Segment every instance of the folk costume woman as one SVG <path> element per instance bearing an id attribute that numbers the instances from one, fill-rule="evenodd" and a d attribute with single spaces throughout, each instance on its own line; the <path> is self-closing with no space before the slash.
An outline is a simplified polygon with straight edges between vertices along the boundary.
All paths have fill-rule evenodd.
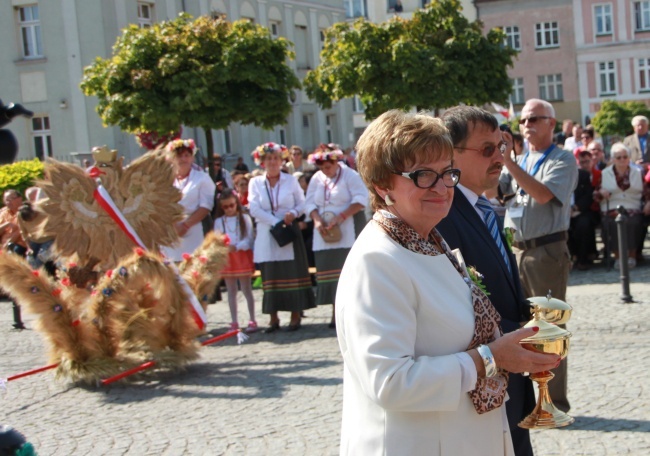
<path id="1" fill-rule="evenodd" d="M 316 304 L 333 304 L 331 328 L 335 327 L 334 311 L 336 290 L 341 270 L 349 251 L 355 240 L 354 215 L 368 205 L 368 192 L 358 174 L 346 166 L 342 166 L 338 163 L 344 156 L 342 151 L 338 149 L 332 150 L 326 147 L 321 147 L 309 157 L 309 162 L 316 165 L 320 169 L 310 181 L 306 197 L 306 211 L 314 222 L 313 249 L 315 255 L 317 288 Z"/>
<path id="2" fill-rule="evenodd" d="M 282 161 L 289 156 L 286 146 L 270 142 L 259 146 L 252 154 L 256 163 L 264 167 L 265 173 L 252 179 L 249 184 L 249 200 L 250 214 L 257 222 L 254 250 L 254 261 L 259 264 L 263 283 L 263 313 L 270 314 L 270 325 L 265 332 L 274 332 L 280 328 L 279 311 L 291 311 L 291 319 L 287 330 L 294 331 L 300 328 L 302 311 L 315 306 L 305 247 L 296 220 L 304 212 L 305 196 L 295 177 L 281 172 Z M 281 247 L 270 230 L 280 223 L 286 225 L 285 229 L 294 233 L 293 241 Z"/>
<path id="3" fill-rule="evenodd" d="M 177 262 L 182 261 L 183 253 L 191 253 L 200 246 L 204 238 L 202 220 L 209 214 L 213 207 L 215 194 L 215 185 L 208 174 L 193 167 L 196 145 L 192 139 L 179 139 L 168 143 L 167 152 L 176 169 L 176 177 L 173 184 L 182 194 L 181 204 L 184 208 L 186 218 L 175 226 L 177 232 L 180 237 L 180 244 L 174 248 L 164 247 L 161 251 L 171 260 Z"/>

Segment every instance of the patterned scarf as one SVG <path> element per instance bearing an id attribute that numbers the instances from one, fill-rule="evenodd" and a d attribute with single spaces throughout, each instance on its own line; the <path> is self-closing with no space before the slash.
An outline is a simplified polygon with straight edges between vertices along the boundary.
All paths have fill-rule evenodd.
<path id="1" fill-rule="evenodd" d="M 613 170 L 617 185 L 623 192 L 630 188 L 630 170 L 629 166 L 625 171 L 623 171 L 620 175 L 615 166 L 614 165 Z"/>
<path id="2" fill-rule="evenodd" d="M 486 295 L 471 279 L 466 270 L 464 270 L 451 252 L 449 247 L 436 229 L 432 229 L 428 239 L 422 238 L 416 231 L 403 221 L 387 211 L 379 210 L 374 215 L 373 220 L 396 242 L 409 251 L 429 256 L 446 255 L 449 260 L 470 288 L 475 316 L 474 335 L 467 350 L 471 350 L 482 344 L 487 344 L 495 339 L 494 335 L 497 329 L 500 337 L 503 333 L 500 324 L 500 316 Z M 508 373 L 499 367 L 497 376 L 489 378 L 478 378 L 475 389 L 468 393 L 478 414 L 482 414 L 500 407 L 504 402 L 508 380 Z"/>

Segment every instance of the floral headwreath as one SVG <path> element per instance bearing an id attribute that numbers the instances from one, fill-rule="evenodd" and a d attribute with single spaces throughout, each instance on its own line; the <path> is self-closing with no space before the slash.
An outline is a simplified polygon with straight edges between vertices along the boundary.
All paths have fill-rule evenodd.
<path id="1" fill-rule="evenodd" d="M 275 153 L 279 153 L 283 161 L 284 160 L 288 160 L 290 156 L 288 148 L 284 145 L 271 142 L 267 142 L 257 147 L 251 154 L 256 164 L 260 165 L 267 154 Z"/>
<path id="2" fill-rule="evenodd" d="M 168 143 L 167 148 L 168 152 L 175 152 L 179 149 L 188 149 L 194 154 L 196 151 L 196 145 L 193 139 L 177 139 L 172 141 Z"/>
<path id="3" fill-rule="evenodd" d="M 326 161 L 338 161 L 342 159 L 344 155 L 342 151 L 338 145 L 333 143 L 328 144 L 322 144 L 317 147 L 314 153 L 310 154 L 307 161 L 311 164 L 321 164 Z"/>

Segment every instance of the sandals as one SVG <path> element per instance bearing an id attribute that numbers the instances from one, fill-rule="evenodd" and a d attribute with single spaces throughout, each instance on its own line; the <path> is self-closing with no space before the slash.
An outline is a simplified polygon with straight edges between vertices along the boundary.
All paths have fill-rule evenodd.
<path id="1" fill-rule="evenodd" d="M 253 333 L 259 330 L 257 323 L 253 320 L 252 320 L 248 322 L 248 325 L 244 332 L 249 333 Z"/>

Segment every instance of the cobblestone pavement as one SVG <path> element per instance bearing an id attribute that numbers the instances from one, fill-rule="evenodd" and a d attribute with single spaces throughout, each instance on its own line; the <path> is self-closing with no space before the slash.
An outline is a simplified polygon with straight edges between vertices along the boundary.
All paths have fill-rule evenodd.
<path id="1" fill-rule="evenodd" d="M 296 332 L 256 333 L 241 347 L 232 339 L 202 349 L 202 358 L 180 373 L 161 372 L 146 379 L 104 387 L 90 387 L 59 383 L 51 371 L 10 382 L 5 393 L 0 392 L 0 423 L 9 424 L 23 432 L 41 455 L 129 455 L 205 455 L 329 455 L 338 453 L 341 400 L 342 365 L 334 330 L 329 329 L 330 306 L 309 310 L 302 329 Z M 618 272 L 600 267 L 586 272 L 572 272 L 567 300 L 576 308 L 567 328 L 573 333 L 570 355 L 569 392 L 575 424 L 559 430 L 534 431 L 532 435 L 537 455 L 650 455 L 650 393 L 647 386 L 650 337 L 650 264 L 631 271 L 631 293 L 637 303 L 621 304 Z M 0 301 L 0 378 L 45 365 L 44 343 L 39 332 L 11 330 L 11 305 Z M 209 329 L 215 334 L 227 332 L 229 316 L 226 302 L 209 305 Z M 240 304 L 240 323 L 247 321 L 245 305 Z M 26 315 L 26 325 L 33 328 L 33 318 Z M 258 320 L 263 324 L 267 317 L 259 315 Z M 257 290 L 258 313 L 261 295 Z"/>

